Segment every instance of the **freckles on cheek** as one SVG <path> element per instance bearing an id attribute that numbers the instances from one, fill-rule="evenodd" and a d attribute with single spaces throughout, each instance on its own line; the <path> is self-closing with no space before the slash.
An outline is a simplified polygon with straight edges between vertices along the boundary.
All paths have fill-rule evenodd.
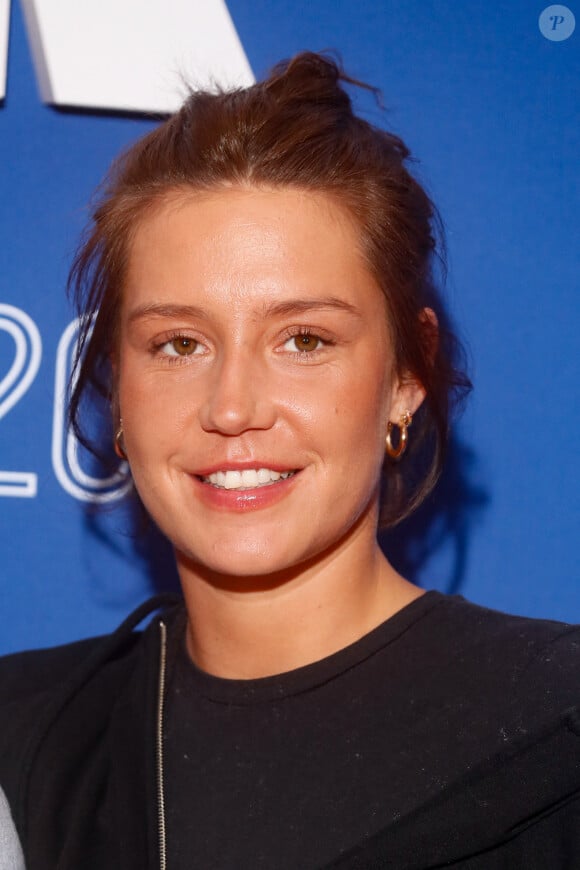
<path id="1" fill-rule="evenodd" d="M 191 416 L 186 402 L 176 400 L 172 390 L 157 386 L 151 388 L 141 380 L 132 381 L 128 379 L 120 384 L 119 397 L 120 411 L 125 431 L 125 438 L 132 458 L 164 454 L 166 451 L 172 452 L 183 439 L 183 434 L 191 423 Z"/>
<path id="2" fill-rule="evenodd" d="M 119 393 L 123 405 L 140 409 L 142 413 L 150 416 L 155 413 L 173 412 L 173 415 L 178 414 L 187 402 L 189 392 L 173 378 L 160 378 L 157 373 L 143 373 L 129 369 L 126 373 L 121 373 L 119 385 Z"/>
<path id="3" fill-rule="evenodd" d="M 306 391 L 299 392 L 294 390 L 290 391 L 287 386 L 283 387 L 277 392 L 282 398 L 279 402 L 280 407 L 294 420 L 300 422 L 300 425 L 309 429 L 316 428 L 321 415 L 321 404 L 320 399 L 309 397 Z"/>

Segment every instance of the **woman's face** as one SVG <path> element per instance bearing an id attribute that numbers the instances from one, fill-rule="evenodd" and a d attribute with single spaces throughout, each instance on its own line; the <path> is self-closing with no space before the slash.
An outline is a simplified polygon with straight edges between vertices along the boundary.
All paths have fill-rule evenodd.
<path id="1" fill-rule="evenodd" d="M 379 482 L 388 419 L 396 421 L 407 408 L 413 411 L 421 398 L 417 385 L 400 385 L 395 373 L 384 300 L 359 251 L 357 230 L 347 213 L 325 195 L 285 189 L 235 189 L 175 196 L 140 225 L 132 246 L 122 311 L 121 337 L 117 366 L 119 398 L 126 448 L 136 486 L 148 511 L 175 546 L 179 559 L 221 574 L 255 576 L 293 569 L 337 544 L 375 536 Z"/>

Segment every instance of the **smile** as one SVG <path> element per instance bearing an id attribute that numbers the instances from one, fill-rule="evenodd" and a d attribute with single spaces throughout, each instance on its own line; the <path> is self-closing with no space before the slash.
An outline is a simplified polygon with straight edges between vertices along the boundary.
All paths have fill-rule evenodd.
<path id="1" fill-rule="evenodd" d="M 281 480 L 284 480 L 294 475 L 295 471 L 280 472 L 265 468 L 257 469 L 245 469 L 241 471 L 231 470 L 222 471 L 222 470 L 217 471 L 207 476 L 201 477 L 202 481 L 215 487 L 221 489 L 241 491 L 269 486 Z"/>

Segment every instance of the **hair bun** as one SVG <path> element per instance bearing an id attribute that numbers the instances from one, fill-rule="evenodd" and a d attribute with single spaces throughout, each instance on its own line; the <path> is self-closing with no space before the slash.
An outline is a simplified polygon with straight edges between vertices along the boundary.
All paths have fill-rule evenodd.
<path id="1" fill-rule="evenodd" d="M 291 59 L 280 62 L 273 68 L 267 83 L 267 90 L 280 102 L 308 101 L 341 104 L 343 108 L 351 109 L 350 98 L 339 82 L 343 81 L 368 87 L 346 76 L 343 71 L 341 62 L 328 55 L 306 51 L 295 55 Z"/>

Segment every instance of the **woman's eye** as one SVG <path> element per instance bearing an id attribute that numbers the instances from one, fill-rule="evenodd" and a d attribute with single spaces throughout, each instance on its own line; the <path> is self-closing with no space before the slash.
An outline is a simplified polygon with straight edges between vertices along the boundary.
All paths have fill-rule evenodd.
<path id="1" fill-rule="evenodd" d="M 320 349 L 323 343 L 320 337 L 316 335 L 307 333 L 294 335 L 285 342 L 284 347 L 285 350 L 293 352 L 308 353 Z"/>
<path id="2" fill-rule="evenodd" d="M 177 336 L 161 345 L 160 350 L 167 355 L 175 357 L 180 356 L 184 357 L 200 352 L 202 345 L 195 339 L 185 336 Z"/>

